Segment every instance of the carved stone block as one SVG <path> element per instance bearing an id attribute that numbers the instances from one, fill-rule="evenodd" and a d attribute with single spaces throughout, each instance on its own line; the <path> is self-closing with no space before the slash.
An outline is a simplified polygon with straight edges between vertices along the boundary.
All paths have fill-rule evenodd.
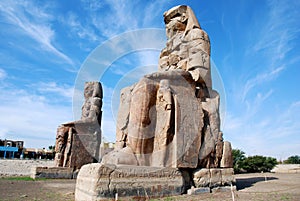
<path id="1" fill-rule="evenodd" d="M 77 177 L 77 180 L 75 194 L 75 201 L 81 201 L 90 200 L 90 201 L 110 198 L 114 198 L 116 193 L 122 197 L 134 197 L 149 198 L 175 195 L 179 195 L 183 193 L 185 189 L 184 183 L 181 172 L 175 168 L 161 168 L 137 166 L 118 166 L 106 164 L 107 165 L 96 163 L 94 164 L 89 164 L 82 167 Z"/>

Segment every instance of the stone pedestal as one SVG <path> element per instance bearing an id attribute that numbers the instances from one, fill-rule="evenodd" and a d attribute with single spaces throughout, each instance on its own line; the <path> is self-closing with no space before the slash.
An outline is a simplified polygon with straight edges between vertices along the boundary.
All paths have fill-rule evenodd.
<path id="1" fill-rule="evenodd" d="M 61 167 L 33 167 L 31 170 L 31 178 L 35 179 L 40 178 L 57 179 L 72 179 L 73 177 L 73 168 Z"/>
<path id="2" fill-rule="evenodd" d="M 199 188 L 206 187 L 213 188 L 223 186 L 228 186 L 235 185 L 234 171 L 233 168 L 212 168 L 210 169 L 205 168 L 194 171 L 193 176 L 193 182 L 194 180 L 195 187 Z"/>
<path id="3" fill-rule="evenodd" d="M 55 157 L 56 167 L 67 167 L 75 169 L 73 170 L 79 169 L 82 165 L 95 162 L 99 160 L 99 154 L 101 139 L 101 130 L 98 122 L 94 121 L 85 121 L 79 120 L 81 121 L 77 121 L 63 124 L 58 128 L 58 136 L 63 136 L 64 138 L 68 138 L 68 142 L 63 145 L 63 151 L 59 151 L 56 153 Z M 60 146 L 61 146 L 58 139 L 56 145 L 58 151 Z"/>
<path id="4" fill-rule="evenodd" d="M 91 201 L 112 198 L 114 198 L 117 192 L 119 197 L 136 197 L 145 198 L 162 197 L 182 194 L 185 190 L 185 184 L 182 173 L 176 168 L 166 168 L 138 166 L 128 166 L 124 165 L 120 166 L 105 164 L 105 165 L 96 163 L 85 165 L 80 169 L 77 179 L 75 194 L 75 201 L 84 201 L 88 200 Z"/>

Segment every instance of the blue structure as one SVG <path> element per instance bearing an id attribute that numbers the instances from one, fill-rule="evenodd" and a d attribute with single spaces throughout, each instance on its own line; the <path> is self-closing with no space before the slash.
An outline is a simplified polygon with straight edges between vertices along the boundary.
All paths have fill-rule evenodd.
<path id="1" fill-rule="evenodd" d="M 23 146 L 24 142 L 22 141 L 6 140 L 8 139 L 1 140 L 0 138 L 0 157 L 3 158 L 19 158 L 21 154 L 23 151 Z"/>
<path id="2" fill-rule="evenodd" d="M 19 151 L 18 147 L 3 146 L 0 146 L 0 151 L 4 151 L 4 158 L 6 158 L 7 151 L 8 153 L 12 152 L 12 158 L 14 158 L 15 152 L 18 152 Z"/>

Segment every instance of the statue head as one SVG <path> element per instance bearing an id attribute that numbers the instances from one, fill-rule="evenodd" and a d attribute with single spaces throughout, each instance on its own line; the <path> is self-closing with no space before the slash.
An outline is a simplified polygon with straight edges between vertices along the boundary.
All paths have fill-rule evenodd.
<path id="1" fill-rule="evenodd" d="M 173 8 L 164 13 L 164 21 L 166 25 L 166 33 L 168 38 L 170 38 L 179 32 L 183 32 L 183 35 L 186 35 L 191 29 L 196 28 L 200 28 L 200 25 L 194 14 L 192 10 L 189 6 L 181 5 L 179 6 L 173 7 Z"/>
<path id="2" fill-rule="evenodd" d="M 101 82 L 86 82 L 84 88 L 84 95 L 85 99 L 87 99 L 93 97 L 97 97 L 101 98 L 103 97 L 102 92 L 102 87 L 100 83 Z"/>

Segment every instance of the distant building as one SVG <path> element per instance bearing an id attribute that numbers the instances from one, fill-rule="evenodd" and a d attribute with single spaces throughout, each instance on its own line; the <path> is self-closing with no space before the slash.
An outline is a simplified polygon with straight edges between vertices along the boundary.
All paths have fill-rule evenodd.
<path id="1" fill-rule="evenodd" d="M 2 140 L 0 138 L 0 157 L 5 158 L 20 158 L 21 154 L 23 150 L 24 141 L 20 141 L 6 140 L 8 139 Z"/>
<path id="2" fill-rule="evenodd" d="M 23 156 L 24 158 L 33 159 L 46 159 L 53 160 L 55 155 L 54 151 L 50 150 L 46 150 L 45 148 L 43 149 L 31 148 L 24 148 L 23 151 Z"/>
<path id="3" fill-rule="evenodd" d="M 53 150 L 46 150 L 45 148 L 41 149 L 31 148 L 24 148 L 24 141 L 20 141 L 6 140 L 8 139 L 2 140 L 0 138 L 0 158 L 4 158 L 9 159 L 17 158 L 40 159 L 47 159 L 51 160 L 54 159 L 55 154 Z"/>

